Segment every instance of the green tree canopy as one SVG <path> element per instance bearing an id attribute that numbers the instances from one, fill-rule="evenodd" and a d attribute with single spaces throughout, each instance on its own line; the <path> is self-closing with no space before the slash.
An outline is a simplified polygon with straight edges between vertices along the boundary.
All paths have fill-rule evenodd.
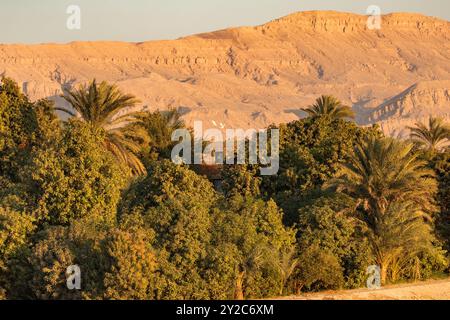
<path id="1" fill-rule="evenodd" d="M 154 162 L 148 169 L 148 175 L 134 184 L 126 195 L 122 205 L 122 217 L 132 213 L 142 215 L 146 225 L 155 231 L 155 247 L 159 252 L 159 260 L 161 268 L 161 275 L 165 282 L 164 289 L 158 293 L 158 298 L 171 299 L 197 299 L 206 297 L 206 285 L 202 275 L 202 263 L 206 257 L 211 235 L 210 230 L 213 219 L 211 212 L 217 197 L 212 185 L 209 181 L 183 166 L 178 166 L 166 160 Z"/>
<path id="2" fill-rule="evenodd" d="M 436 174 L 438 182 L 438 189 L 437 198 L 440 211 L 436 222 L 437 226 L 437 230 L 441 238 L 445 245 L 446 250 L 450 253 L 450 152 L 447 152 L 436 155 L 431 161 L 431 164 Z"/>
<path id="3" fill-rule="evenodd" d="M 74 220 L 90 216 L 96 216 L 99 220 L 110 224 L 114 222 L 116 217 L 116 207 L 126 183 L 126 173 L 112 158 L 109 154 L 105 153 L 102 142 L 106 134 L 103 130 L 77 120 L 70 120 L 66 125 L 60 138 L 55 145 L 45 150 L 38 150 L 33 159 L 33 165 L 31 169 L 31 178 L 35 188 L 37 207 L 35 212 L 37 219 L 53 224 L 67 224 Z"/>
<path id="4" fill-rule="evenodd" d="M 333 119 L 326 115 L 320 117 L 304 119 L 280 125 L 280 168 L 277 175 L 263 177 L 261 188 L 262 192 L 266 197 L 275 199 L 277 203 L 285 212 L 287 221 L 295 220 L 301 199 L 306 198 L 316 189 L 320 189 L 324 182 L 332 178 L 339 168 L 340 164 L 346 161 L 356 143 L 368 135 L 380 136 L 378 128 L 366 129 L 357 127 L 356 124 L 339 119 Z"/>
<path id="5" fill-rule="evenodd" d="M 289 254 L 294 248 L 295 239 L 293 230 L 285 228 L 282 222 L 282 214 L 273 200 L 267 202 L 249 197 L 244 197 L 237 195 L 230 198 L 221 210 L 217 210 L 214 215 L 213 244 L 210 258 L 213 268 L 209 272 L 209 283 L 216 284 L 220 292 L 215 293 L 220 298 L 234 298 L 238 299 L 249 298 L 257 298 L 280 295 L 292 271 L 292 266 L 294 262 L 294 256 Z"/>
<path id="6" fill-rule="evenodd" d="M 173 131 L 186 127 L 181 117 L 181 114 L 175 109 L 171 109 L 166 111 L 157 111 L 150 113 L 143 114 L 140 118 L 141 120 L 139 125 L 143 127 L 149 138 L 148 142 L 145 148 L 147 152 L 148 160 L 154 160 L 159 158 L 164 159 L 170 159 L 172 148 L 177 143 L 171 141 Z"/>
<path id="7" fill-rule="evenodd" d="M 337 178 L 329 184 L 353 197 L 360 203 L 361 207 L 360 215 L 356 216 L 368 227 L 370 243 L 375 256 L 375 260 L 381 269 L 383 283 L 385 282 L 392 262 L 397 255 L 405 254 L 406 250 L 418 250 L 420 246 L 432 246 L 431 235 L 424 219 L 429 219 L 429 214 L 436 210 L 433 200 L 436 190 L 436 182 L 433 172 L 426 167 L 426 163 L 418 158 L 418 153 L 413 151 L 413 145 L 388 138 L 379 139 L 375 138 L 370 138 L 358 144 L 347 163 L 343 164 Z"/>
<path id="8" fill-rule="evenodd" d="M 60 130 L 57 119 L 53 113 L 53 104 L 47 100 L 42 100 L 35 103 L 31 103 L 26 96 L 22 94 L 16 82 L 8 78 L 3 78 L 0 83 L 0 175 L 11 182 L 16 183 L 26 180 L 27 177 L 23 177 L 24 167 L 30 162 L 30 154 L 33 149 L 40 148 L 42 149 L 51 144 L 58 135 Z"/>
<path id="9" fill-rule="evenodd" d="M 302 259 L 312 255 L 319 259 L 328 259 L 335 260 L 339 264 L 340 276 L 334 278 L 337 282 L 333 283 L 329 280 L 325 281 L 327 286 L 322 287 L 321 278 L 317 278 L 317 283 L 313 281 L 313 278 L 303 279 L 299 279 L 298 284 L 304 284 L 307 289 L 324 289 L 342 286 L 349 288 L 359 287 L 364 284 L 366 269 L 372 260 L 372 254 L 365 235 L 362 228 L 354 217 L 355 201 L 349 197 L 341 194 L 334 194 L 321 197 L 312 201 L 310 205 L 306 205 L 299 210 L 298 217 L 296 224 L 299 254 Z M 317 250 L 325 252 L 326 256 L 316 255 Z M 304 275 L 309 272 L 300 270 L 298 275 Z M 301 262 L 297 268 L 305 268 Z M 305 252 L 309 252 L 305 256 L 301 255 Z M 305 263 L 308 266 L 310 262 Z M 315 273 L 317 276 L 321 273 Z M 325 268 L 324 272 L 328 272 Z M 321 276 L 328 277 L 322 274 Z"/>
<path id="10" fill-rule="evenodd" d="M 140 126 L 135 125 L 139 120 L 140 113 L 128 111 L 140 102 L 134 96 L 122 93 L 116 85 L 111 85 L 104 81 L 98 84 L 95 79 L 87 85 L 81 85 L 78 89 L 66 92 L 63 97 L 71 106 L 75 112 L 63 107 L 59 107 L 54 109 L 65 112 L 73 117 L 77 117 L 95 128 L 105 130 L 105 135 L 103 141 L 104 146 L 121 162 L 129 166 L 135 174 L 141 174 L 145 173 L 145 168 L 139 159 L 136 155 L 141 149 L 140 145 L 134 142 L 133 138 L 145 135 L 145 133 Z"/>

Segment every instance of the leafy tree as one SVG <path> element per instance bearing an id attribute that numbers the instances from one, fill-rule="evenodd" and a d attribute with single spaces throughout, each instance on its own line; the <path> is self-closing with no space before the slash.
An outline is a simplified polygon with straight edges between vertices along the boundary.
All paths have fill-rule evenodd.
<path id="1" fill-rule="evenodd" d="M 132 108 L 139 102 L 134 96 L 123 94 L 116 85 L 111 85 L 106 82 L 97 83 L 95 79 L 88 85 L 81 85 L 78 89 L 66 92 L 63 97 L 72 107 L 76 113 L 66 108 L 59 107 L 55 109 L 66 113 L 73 117 L 78 117 L 83 121 L 98 129 L 102 128 L 106 132 L 103 143 L 106 148 L 120 161 L 128 165 L 134 173 L 139 174 L 145 173 L 145 169 L 138 157 L 136 155 L 141 148 L 131 137 L 141 137 L 145 134 L 141 128 L 135 125 L 139 120 L 141 113 L 133 112 L 128 112 L 126 108 Z"/>
<path id="2" fill-rule="evenodd" d="M 364 282 L 366 269 L 370 262 L 372 257 L 367 240 L 357 220 L 352 217 L 355 207 L 354 200 L 344 195 L 338 195 L 324 196 L 312 201 L 310 205 L 306 205 L 299 210 L 298 217 L 296 224 L 298 243 L 300 254 L 309 250 L 321 250 L 336 258 L 340 266 L 341 274 L 343 281 L 338 284 L 350 288 L 360 287 Z M 314 288 L 319 289 L 321 284 L 315 284 Z M 299 264 L 298 268 L 303 268 L 302 264 Z M 310 284 L 307 288 L 311 288 Z"/>
<path id="3" fill-rule="evenodd" d="M 198 299 L 207 297 L 206 284 L 202 276 L 202 265 L 206 256 L 211 237 L 210 230 L 213 219 L 210 213 L 217 196 L 210 182 L 184 167 L 176 165 L 165 160 L 160 162 L 154 162 L 148 169 L 148 175 L 134 184 L 126 195 L 122 205 L 122 217 L 131 214 L 141 214 L 147 227 L 152 228 L 155 232 L 155 240 L 154 245 L 159 253 L 159 263 L 161 275 L 164 286 L 157 294 L 158 299 Z"/>
<path id="4" fill-rule="evenodd" d="M 143 229 L 139 229 L 132 232 L 128 230 L 116 230 L 106 239 L 105 252 L 111 264 L 104 277 L 105 294 L 104 297 L 108 299 L 124 299 L 128 300 L 132 299 L 145 300 L 154 299 L 157 285 L 157 257 L 151 245 L 153 241 L 153 232 Z"/>
<path id="5" fill-rule="evenodd" d="M 29 163 L 31 150 L 38 148 L 44 148 L 52 143 L 59 133 L 59 125 L 57 120 L 53 113 L 53 104 L 47 100 L 42 100 L 35 103 L 31 103 L 26 96 L 22 94 L 16 82 L 8 78 L 3 78 L 0 83 L 0 174 L 4 179 L 8 179 L 12 183 L 17 183 L 22 182 L 28 178 L 24 176 L 24 168 Z"/>
<path id="6" fill-rule="evenodd" d="M 414 142 L 422 148 L 432 152 L 439 152 L 443 150 L 449 146 L 450 138 L 450 127 L 445 123 L 443 119 L 438 118 L 430 117 L 427 125 L 420 123 L 416 123 L 415 127 L 409 127 L 411 137 Z"/>
<path id="7" fill-rule="evenodd" d="M 232 197 L 236 195 L 241 195 L 253 197 L 257 197 L 261 196 L 261 192 L 260 188 L 261 184 L 261 177 L 258 177 L 258 167 L 254 165 L 247 165 L 225 165 L 221 172 L 222 183 L 221 188 L 224 195 L 228 198 Z"/>
<path id="8" fill-rule="evenodd" d="M 68 234 L 68 229 L 64 227 L 51 227 L 45 230 L 45 233 L 38 235 L 43 238 L 39 240 L 33 247 L 27 262 L 27 266 L 29 269 L 30 278 L 28 282 L 30 298 L 41 299 L 80 299 L 81 296 L 78 290 L 69 291 L 66 286 L 66 271 L 69 266 L 77 264 L 76 257 L 73 251 L 78 247 Z M 84 286 L 86 281 L 82 281 Z M 77 245 L 81 245 L 78 241 Z"/>
<path id="9" fill-rule="evenodd" d="M 2 258 L 6 258 L 13 254 L 22 246 L 27 244 L 27 236 L 33 231 L 35 227 L 33 223 L 35 221 L 31 216 L 24 214 L 5 208 L 0 207 L 0 254 Z"/>
<path id="10" fill-rule="evenodd" d="M 314 104 L 301 110 L 305 111 L 311 117 L 316 117 L 324 115 L 327 115 L 334 119 L 354 118 L 355 114 L 351 108 L 342 104 L 339 100 L 332 96 L 323 95 L 318 98 Z"/>
<path id="11" fill-rule="evenodd" d="M 296 292 L 299 294 L 304 287 L 309 291 L 316 291 L 320 289 L 338 289 L 342 287 L 344 283 L 342 266 L 341 268 L 338 258 L 330 252 L 318 247 L 316 244 L 312 246 L 305 249 L 307 250 L 302 251 L 299 257 L 299 265 L 294 274 Z"/>
<path id="12" fill-rule="evenodd" d="M 438 189 L 437 198 L 438 204 L 440 208 L 440 212 L 437 218 L 436 224 L 437 230 L 443 241 L 447 251 L 450 252 L 450 152 L 447 152 L 436 155 L 431 161 L 431 165 L 436 173 L 437 178 L 438 182 Z"/>
<path id="13" fill-rule="evenodd" d="M 88 220 L 78 222 L 66 227 L 60 226 L 50 226 L 37 233 L 33 238 L 33 244 L 25 255 L 21 256 L 12 267 L 11 272 L 15 277 L 16 281 L 12 282 L 12 289 L 9 294 L 11 298 L 42 299 L 71 299 L 94 298 L 100 296 L 103 291 L 102 283 L 103 271 L 107 266 L 107 262 L 102 254 L 101 247 L 101 240 L 104 236 Z M 66 269 L 72 265 L 79 265 L 81 269 L 81 278 L 82 290 L 68 290 L 66 282 Z"/>
<path id="14" fill-rule="evenodd" d="M 339 191 L 343 191 L 356 199 L 362 206 L 361 214 L 357 216 L 367 227 L 370 233 L 369 238 L 376 262 L 381 268 L 382 283 L 385 283 L 390 265 L 395 254 L 401 254 L 407 246 L 419 245 L 418 242 L 411 241 L 410 236 L 418 237 L 423 245 L 431 245 L 424 219 L 428 217 L 429 213 L 434 211 L 433 197 L 436 191 L 436 182 L 433 176 L 433 172 L 425 167 L 425 162 L 418 159 L 418 154 L 413 151 L 413 145 L 387 138 L 382 139 L 370 138 L 356 147 L 348 162 L 342 165 L 342 169 L 337 178 L 329 184 L 336 186 Z M 415 228 L 418 233 L 414 234 L 404 233 Z"/>
<path id="15" fill-rule="evenodd" d="M 125 187 L 126 179 L 126 174 L 112 158 L 109 154 L 105 153 L 101 143 L 106 135 L 103 130 L 77 120 L 70 120 L 65 127 L 61 137 L 53 147 L 45 150 L 39 150 L 34 157 L 31 178 L 36 190 L 37 206 L 35 213 L 39 220 L 52 224 L 65 225 L 76 219 L 88 216 L 94 216 L 105 223 L 111 224 L 115 221 L 117 204 L 120 198 L 121 190 Z"/>
<path id="16" fill-rule="evenodd" d="M 320 116 L 320 117 L 304 119 L 280 125 L 280 168 L 277 175 L 262 177 L 261 191 L 266 197 L 275 199 L 277 203 L 285 212 L 285 219 L 288 224 L 294 223 L 302 199 L 307 199 L 314 190 L 320 189 L 323 184 L 334 176 L 339 168 L 340 163 L 345 162 L 356 143 L 368 135 L 379 136 L 380 134 L 377 128 L 368 129 L 358 128 L 355 124 L 339 119 L 333 119 L 328 116 Z"/>
<path id="17" fill-rule="evenodd" d="M 176 142 L 171 141 L 173 131 L 186 127 L 181 117 L 181 114 L 175 109 L 171 109 L 167 111 L 158 111 L 151 113 L 146 113 L 140 117 L 141 121 L 139 125 L 143 127 L 149 138 L 147 154 L 151 161 L 159 158 L 170 159 L 172 149 Z"/>
<path id="18" fill-rule="evenodd" d="M 35 299 L 153 299 L 156 293 L 157 267 L 156 255 L 151 245 L 153 241 L 153 234 L 151 230 L 138 227 L 128 229 L 123 226 L 110 228 L 100 225 L 95 221 L 86 219 L 74 223 L 69 226 L 51 226 L 41 231 L 34 236 L 34 243 L 28 252 L 15 262 L 11 269 L 11 274 L 21 278 L 11 282 L 9 297 L 13 298 L 17 297 Z M 81 290 L 69 290 L 66 285 L 67 279 L 66 271 L 68 267 L 75 264 L 79 266 L 81 273 Z"/>
<path id="19" fill-rule="evenodd" d="M 0 297 L 7 298 L 7 292 L 12 289 L 10 285 L 12 280 L 11 265 L 17 257 L 19 257 L 27 247 L 29 242 L 29 235 L 33 233 L 35 227 L 33 218 L 29 215 L 15 211 L 0 206 Z"/>
<path id="20" fill-rule="evenodd" d="M 20 90 L 16 82 L 8 78 L 2 78 L 0 82 L 0 294 L 5 298 L 11 288 L 11 284 L 15 279 L 11 269 L 17 259 L 21 257 L 30 244 L 30 237 L 36 229 L 36 221 L 32 214 L 36 206 L 35 188 L 30 179 L 33 155 L 37 150 L 42 150 L 53 144 L 60 132 L 60 126 L 53 112 L 53 104 L 45 99 L 32 103 Z"/>
<path id="21" fill-rule="evenodd" d="M 20 211 L 24 211 L 39 219 L 56 224 L 67 223 L 71 219 L 91 214 L 102 216 L 109 216 L 109 222 L 114 219 L 115 206 L 120 196 L 120 190 L 124 185 L 124 172 L 104 152 L 102 145 L 105 135 L 103 129 L 76 121 L 70 121 L 62 131 L 53 112 L 53 105 L 47 101 L 39 101 L 33 104 L 20 92 L 16 83 L 9 79 L 4 79 L 0 88 L 0 125 L 1 165 L 0 184 L 2 188 L 0 192 L 1 205 Z"/>
<path id="22" fill-rule="evenodd" d="M 212 245 L 212 249 L 210 257 L 212 268 L 208 273 L 209 277 L 208 283 L 214 284 L 223 291 L 217 298 L 233 298 L 237 299 L 250 298 L 256 298 L 280 295 L 291 273 L 290 268 L 295 262 L 295 257 L 289 254 L 294 248 L 294 235 L 293 231 L 284 227 L 282 223 L 282 214 L 276 205 L 274 201 L 257 200 L 251 197 L 244 197 L 237 195 L 229 199 L 222 210 L 218 210 L 215 214 Z"/>

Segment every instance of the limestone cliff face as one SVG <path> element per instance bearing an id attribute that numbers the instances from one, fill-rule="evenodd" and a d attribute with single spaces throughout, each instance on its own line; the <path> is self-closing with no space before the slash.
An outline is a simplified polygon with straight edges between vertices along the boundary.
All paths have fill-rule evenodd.
<path id="1" fill-rule="evenodd" d="M 430 81 L 417 83 L 398 95 L 385 102 L 375 109 L 369 117 L 369 122 L 374 123 L 379 123 L 383 130 L 390 135 L 395 135 L 404 136 L 408 134 L 408 130 L 404 130 L 407 126 L 412 126 L 417 122 L 427 122 L 430 115 L 438 116 L 443 118 L 450 119 L 450 81 L 447 80 L 443 81 Z"/>
<path id="2" fill-rule="evenodd" d="M 431 115 L 449 116 L 450 108 L 448 97 L 450 74 L 450 22 L 414 14 L 394 14 L 383 16 L 381 30 L 367 30 L 367 16 L 332 12 L 303 12 L 284 17 L 261 26 L 237 28 L 196 35 L 176 40 L 138 43 L 103 42 L 79 42 L 62 45 L 54 44 L 32 45 L 0 45 L 0 71 L 18 80 L 27 94 L 33 99 L 53 97 L 60 103 L 57 97 L 62 90 L 94 78 L 115 82 L 125 90 L 138 96 L 149 109 L 164 109 L 168 107 L 181 107 L 187 121 L 204 120 L 212 127 L 212 122 L 228 127 L 264 127 L 271 123 L 290 121 L 302 115 L 298 110 L 310 103 L 320 94 L 333 94 L 354 107 L 362 124 L 381 122 L 387 133 L 401 132 L 406 123 Z"/>

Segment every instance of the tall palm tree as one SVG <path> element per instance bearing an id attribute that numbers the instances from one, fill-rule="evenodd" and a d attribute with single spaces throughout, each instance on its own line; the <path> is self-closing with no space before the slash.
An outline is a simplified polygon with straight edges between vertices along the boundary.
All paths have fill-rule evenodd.
<path id="1" fill-rule="evenodd" d="M 181 118 L 181 114 L 175 109 L 170 109 L 166 111 L 157 111 L 145 114 L 140 117 L 141 123 L 151 141 L 149 141 L 150 151 L 151 153 L 155 153 L 164 158 L 170 157 L 171 150 L 174 143 L 171 138 L 172 138 L 172 132 L 178 129 L 185 128 L 185 123 Z"/>
<path id="2" fill-rule="evenodd" d="M 148 132 L 154 139 L 154 143 L 163 146 L 167 143 L 171 141 L 171 137 L 173 130 L 184 128 L 184 123 L 181 118 L 181 114 L 175 109 L 170 109 L 166 111 L 158 111 L 151 113 L 147 113 L 142 117 L 144 125 Z"/>
<path id="3" fill-rule="evenodd" d="M 280 276 L 280 290 L 279 295 L 281 296 L 286 286 L 288 280 L 294 272 L 297 267 L 299 263 L 299 259 L 296 256 L 296 247 L 291 247 L 293 248 L 282 250 L 273 250 L 274 256 L 272 260 L 272 263 L 278 272 Z"/>
<path id="4" fill-rule="evenodd" d="M 139 101 L 132 95 L 123 94 L 116 85 L 111 85 L 104 81 L 98 84 L 95 79 L 87 85 L 83 84 L 77 89 L 65 92 L 62 97 L 70 104 L 74 111 L 62 107 L 54 108 L 98 128 L 103 128 L 107 134 L 104 143 L 105 147 L 111 152 L 116 159 L 130 167 L 134 174 L 145 174 L 145 168 L 139 159 L 136 155 L 140 150 L 140 145 L 130 138 L 132 137 L 141 136 L 145 133 L 135 124 L 140 121 L 139 117 L 142 113 L 132 112 L 127 112 L 126 108 L 134 107 Z"/>
<path id="5" fill-rule="evenodd" d="M 386 212 L 377 223 L 377 230 L 369 229 L 368 236 L 376 262 L 381 268 L 381 279 L 384 284 L 389 273 L 391 279 L 395 281 L 398 277 L 407 267 L 408 263 L 419 255 L 421 251 L 426 251 L 427 248 L 432 248 L 433 239 L 431 226 L 423 220 L 423 214 L 416 204 L 410 201 L 397 201 L 389 204 Z"/>
<path id="6" fill-rule="evenodd" d="M 302 109 L 303 111 L 307 112 L 310 117 L 317 117 L 321 115 L 328 115 L 334 119 L 352 118 L 353 119 L 355 115 L 352 109 L 348 106 L 343 105 L 338 99 L 332 96 L 324 95 L 318 98 L 314 104 Z"/>
<path id="7" fill-rule="evenodd" d="M 450 128 L 448 124 L 444 123 L 443 119 L 438 118 L 430 117 L 427 125 L 423 123 L 416 123 L 414 127 L 407 127 L 411 132 L 410 136 L 415 143 L 426 150 L 438 152 L 444 149 L 450 144 Z"/>
<path id="8" fill-rule="evenodd" d="M 402 253 L 405 248 L 403 244 L 407 242 L 403 230 L 412 228 L 412 224 L 417 222 L 417 217 L 421 217 L 423 223 L 435 209 L 433 198 L 437 188 L 433 171 L 426 168 L 426 163 L 418 158 L 418 153 L 413 152 L 413 145 L 389 138 L 376 138 L 372 137 L 356 146 L 347 163 L 343 164 L 337 177 L 328 184 L 343 192 L 357 199 L 362 208 L 357 217 L 370 232 L 370 239 L 376 262 L 381 268 L 382 283 L 385 282 L 389 267 L 395 256 Z M 404 227 L 393 230 L 394 226 L 389 226 L 389 223 L 397 224 L 401 221 Z M 405 218 L 406 212 L 413 215 Z M 407 208 L 399 207 L 402 202 Z"/>

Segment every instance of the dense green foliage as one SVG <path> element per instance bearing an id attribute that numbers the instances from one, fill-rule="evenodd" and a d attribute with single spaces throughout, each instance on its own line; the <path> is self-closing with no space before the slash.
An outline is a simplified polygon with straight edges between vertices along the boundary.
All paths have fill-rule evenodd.
<path id="1" fill-rule="evenodd" d="M 121 116 L 123 109 L 135 103 L 134 97 L 122 94 L 114 85 L 92 83 L 65 96 L 82 117 L 59 122 L 52 103 L 48 101 L 29 102 L 13 80 L 3 79 L 0 85 L 0 299 L 253 299 L 327 289 L 354 288 L 365 286 L 367 265 L 379 264 L 382 268 L 384 282 L 427 278 L 449 267 L 445 250 L 450 249 L 449 194 L 449 154 L 440 150 L 422 151 L 405 142 L 384 138 L 377 128 L 362 128 L 342 118 L 349 117 L 348 109 L 330 97 L 319 100 L 311 117 L 280 125 L 280 169 L 277 175 L 260 177 L 258 165 L 223 166 L 221 190 L 215 190 L 211 182 L 184 165 L 176 165 L 168 160 L 172 146 L 171 133 L 184 125 L 175 111 Z M 66 285 L 68 266 L 79 265 L 81 272 L 81 290 L 69 290 Z M 122 121 L 129 123 L 117 130 L 110 127 Z"/>
<path id="2" fill-rule="evenodd" d="M 133 108 L 139 101 L 132 95 L 123 94 L 116 85 L 111 85 L 104 81 L 98 84 L 95 79 L 88 85 L 82 85 L 77 89 L 71 91 L 67 91 L 62 97 L 68 102 L 74 111 L 61 107 L 55 109 L 62 111 L 87 123 L 94 128 L 104 130 L 104 137 L 102 143 L 107 150 L 115 157 L 123 163 L 130 167 L 135 174 L 145 174 L 145 169 L 139 158 L 135 155 L 141 147 L 131 138 L 142 137 L 143 129 L 138 125 L 140 113 L 127 111 L 129 108 Z"/>
<path id="3" fill-rule="evenodd" d="M 430 117 L 427 125 L 421 123 L 417 123 L 415 127 L 410 127 L 411 135 L 412 140 L 420 147 L 428 151 L 435 152 L 445 150 L 445 148 L 449 146 L 450 134 L 450 127 L 444 123 L 443 119 Z"/>
<path id="4" fill-rule="evenodd" d="M 31 178 L 36 190 L 38 207 L 36 211 L 37 217 L 52 224 L 66 224 L 78 219 L 95 215 L 104 223 L 113 223 L 115 219 L 115 210 L 120 197 L 120 193 L 125 183 L 126 174 L 107 152 L 106 154 L 101 146 L 104 138 L 104 131 L 75 120 L 67 123 L 60 137 L 52 147 L 34 153 Z"/>
<path id="5" fill-rule="evenodd" d="M 363 129 L 350 122 L 339 119 L 334 119 L 327 115 L 319 117 L 309 118 L 280 125 L 280 169 L 277 175 L 263 178 L 262 187 L 266 197 L 273 197 L 286 213 L 286 221 L 289 225 L 295 222 L 295 218 L 303 200 L 312 197 L 311 193 L 321 188 L 323 184 L 335 175 L 340 165 L 347 160 L 354 144 L 366 135 L 372 135 L 376 136 L 380 134 L 376 128 L 370 129 Z"/>
<path id="6" fill-rule="evenodd" d="M 286 261 L 287 255 L 294 250 L 294 245 L 295 240 L 293 231 L 284 227 L 282 221 L 282 214 L 274 201 L 257 200 L 251 197 L 243 197 L 237 195 L 230 199 L 218 210 L 214 213 L 216 217 L 212 234 L 213 252 L 211 257 L 214 268 L 209 272 L 212 282 L 220 286 L 215 289 L 219 295 L 218 298 L 234 298 L 239 299 L 281 295 L 290 274 L 289 268 L 292 263 L 292 257 Z M 225 288 L 226 292 L 219 292 Z"/>
<path id="7" fill-rule="evenodd" d="M 301 261 L 307 265 L 312 263 L 307 261 L 307 256 L 316 253 L 318 258 L 330 259 L 336 261 L 337 269 L 333 274 L 336 282 L 324 281 L 328 285 L 317 283 L 330 276 L 327 272 L 321 272 L 319 267 L 315 272 L 317 279 L 306 273 L 308 281 L 305 281 L 304 285 L 318 289 L 342 287 L 355 288 L 364 285 L 366 268 L 370 265 L 370 255 L 366 254 L 371 251 L 362 229 L 353 216 L 354 200 L 349 197 L 337 194 L 325 196 L 315 200 L 311 204 L 303 206 L 299 211 L 297 228 L 298 232 L 298 244 L 301 254 Z M 316 266 L 329 267 L 317 261 Z M 305 252 L 306 258 L 302 253 Z"/>
<path id="8" fill-rule="evenodd" d="M 418 158 L 419 154 L 413 151 L 413 145 L 387 138 L 379 139 L 371 137 L 357 144 L 348 162 L 341 166 L 341 170 L 336 178 L 329 184 L 336 186 L 338 191 L 343 191 L 354 198 L 358 203 L 360 211 L 357 217 L 366 227 L 375 261 L 381 268 L 381 281 L 385 284 L 391 264 L 400 263 L 399 259 L 406 260 L 433 246 L 433 237 L 426 221 L 435 210 L 434 199 L 436 192 L 436 181 L 431 170 L 426 167 L 426 163 Z"/>
<path id="9" fill-rule="evenodd" d="M 148 170 L 148 176 L 134 184 L 126 196 L 122 215 L 135 214 L 142 216 L 145 226 L 154 230 L 155 234 L 155 246 L 158 250 L 161 267 L 160 273 L 164 286 L 157 294 L 157 298 L 176 298 L 193 299 L 205 297 L 206 284 L 202 278 L 202 264 L 207 253 L 213 217 L 210 212 L 216 196 L 211 184 L 205 179 L 185 168 L 176 166 L 168 161 L 153 164 Z"/>
<path id="10" fill-rule="evenodd" d="M 441 237 L 442 241 L 444 241 L 446 250 L 450 250 L 450 153 L 448 150 L 446 153 L 438 154 L 435 157 L 432 161 L 432 167 L 436 173 L 438 184 L 438 189 L 437 200 L 439 207 L 439 213 L 437 216 L 437 228 Z"/>
<path id="11" fill-rule="evenodd" d="M 177 110 L 172 109 L 164 112 L 158 111 L 144 114 L 140 116 L 140 126 L 144 129 L 147 134 L 148 139 L 148 143 L 143 145 L 143 157 L 147 163 L 157 159 L 170 159 L 172 148 L 177 143 L 172 141 L 172 132 L 175 130 L 180 129 L 185 127 L 184 123 L 181 119 L 181 114 L 177 112 Z"/>

